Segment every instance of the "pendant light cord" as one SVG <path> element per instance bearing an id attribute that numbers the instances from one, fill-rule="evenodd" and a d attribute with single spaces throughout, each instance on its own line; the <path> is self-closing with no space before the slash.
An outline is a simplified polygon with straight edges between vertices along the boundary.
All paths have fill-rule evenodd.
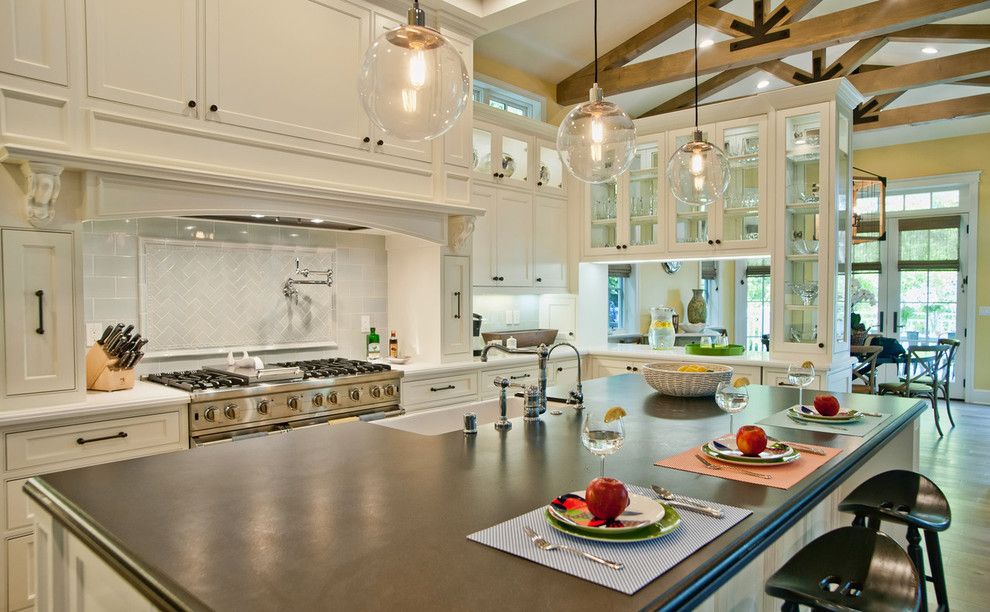
<path id="1" fill-rule="evenodd" d="M 694 83 L 695 113 L 695 127 L 697 131 L 699 125 L 698 110 L 699 99 L 698 82 L 698 0 L 694 0 Z"/>
<path id="2" fill-rule="evenodd" d="M 599 75 L 598 44 L 598 28 L 597 30 L 598 21 L 597 0 L 594 0 L 593 7 L 593 22 L 594 58 L 594 82 L 597 83 Z"/>

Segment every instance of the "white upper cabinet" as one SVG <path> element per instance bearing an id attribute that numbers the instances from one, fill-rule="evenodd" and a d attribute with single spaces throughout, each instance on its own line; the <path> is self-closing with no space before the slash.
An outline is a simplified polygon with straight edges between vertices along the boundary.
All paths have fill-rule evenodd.
<path id="1" fill-rule="evenodd" d="M 204 109 L 197 99 L 197 7 L 197 0 L 159 0 L 149 3 L 134 2 L 130 0 L 86 0 L 88 91 L 90 96 L 178 114 L 195 115 Z"/>
<path id="2" fill-rule="evenodd" d="M 533 252 L 534 262 L 533 267 L 534 287 L 567 288 L 568 241 L 567 204 L 567 200 L 537 194 L 534 199 L 533 214 Z"/>
<path id="3" fill-rule="evenodd" d="M 5 392 L 7 396 L 71 390 L 76 386 L 75 373 L 74 281 L 72 235 L 65 233 L 5 229 L 1 232 L 3 271 L 4 358 L 6 365 Z"/>
<path id="4" fill-rule="evenodd" d="M 67 86 L 66 17 L 65 0 L 0 0 L 0 71 Z"/>
<path id="5" fill-rule="evenodd" d="M 340 0 L 292 0 L 288 2 L 272 2 L 268 0 L 205 0 L 206 4 L 206 115 L 208 119 L 302 138 L 360 148 L 370 136 L 369 123 L 356 91 L 356 84 L 369 41 L 371 14 L 369 10 Z"/>
<path id="6" fill-rule="evenodd" d="M 514 190 L 499 189 L 495 215 L 496 234 L 496 266 L 499 286 L 529 287 L 533 285 L 533 194 Z"/>
<path id="7" fill-rule="evenodd" d="M 497 200 L 497 191 L 495 187 L 476 183 L 472 186 L 471 197 L 471 206 L 484 210 L 484 215 L 476 217 L 474 231 L 472 235 L 472 266 L 475 285 L 495 285 L 497 280 L 496 257 L 495 215 Z"/>

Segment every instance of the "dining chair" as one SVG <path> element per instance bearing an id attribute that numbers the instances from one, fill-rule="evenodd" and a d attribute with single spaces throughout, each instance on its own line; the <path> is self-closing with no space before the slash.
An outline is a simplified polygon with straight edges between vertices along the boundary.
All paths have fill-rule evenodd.
<path id="1" fill-rule="evenodd" d="M 852 392 L 873 394 L 877 394 L 876 377 L 877 360 L 882 350 L 881 346 L 868 345 L 850 346 L 850 353 L 860 361 L 853 367 L 852 376 Z"/>
<path id="2" fill-rule="evenodd" d="M 947 413 L 950 420 L 950 424 L 954 427 L 954 420 L 951 413 L 950 400 L 949 396 L 952 370 L 955 364 L 956 355 L 961 343 L 959 340 L 948 338 L 940 338 L 937 344 L 947 346 L 948 350 L 945 359 L 942 360 L 942 364 L 941 370 L 938 374 L 937 383 L 929 377 L 924 376 L 919 379 L 919 382 L 933 385 L 936 390 L 936 394 L 941 393 L 945 403 Z"/>
<path id="3" fill-rule="evenodd" d="M 936 428 L 940 437 L 943 436 L 938 409 L 938 393 L 939 375 L 942 370 L 942 364 L 950 348 L 948 345 L 939 344 L 935 345 L 914 345 L 909 348 L 903 360 L 905 365 L 904 376 L 897 382 L 887 382 L 879 385 L 879 395 L 891 394 L 909 398 L 916 397 L 925 397 L 931 402 Z"/>

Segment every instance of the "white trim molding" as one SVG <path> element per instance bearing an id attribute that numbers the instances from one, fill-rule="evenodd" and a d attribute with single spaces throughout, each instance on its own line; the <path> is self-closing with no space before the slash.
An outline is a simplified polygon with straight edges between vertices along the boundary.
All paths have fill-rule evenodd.
<path id="1" fill-rule="evenodd" d="M 20 164 L 20 168 L 26 179 L 24 204 L 25 208 L 25 217 L 30 224 L 36 227 L 43 228 L 51 224 L 55 216 L 55 206 L 61 190 L 61 175 L 64 169 L 60 165 L 48 163 L 41 163 L 25 160 Z"/>

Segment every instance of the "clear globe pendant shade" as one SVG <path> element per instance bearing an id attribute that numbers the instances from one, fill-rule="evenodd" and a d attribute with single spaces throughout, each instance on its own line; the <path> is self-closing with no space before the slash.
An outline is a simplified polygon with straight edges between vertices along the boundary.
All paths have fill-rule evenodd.
<path id="1" fill-rule="evenodd" d="M 667 165 L 666 175 L 671 193 L 678 200 L 689 205 L 699 207 L 713 204 L 723 195 L 729 185 L 729 162 L 723 151 L 713 144 L 703 140 L 700 132 L 695 132 L 693 141 L 678 148 L 671 157 Z"/>
<path id="2" fill-rule="evenodd" d="M 629 169 L 634 158 L 636 135 L 635 126 L 630 116 L 613 103 L 604 100 L 600 88 L 596 85 L 591 89 L 589 101 L 578 105 L 566 115 L 558 129 L 556 144 L 558 153 L 563 163 L 574 176 L 583 181 L 591 183 L 602 183 L 611 181 Z"/>
<path id="3" fill-rule="evenodd" d="M 438 31 L 419 25 L 404 25 L 387 32 L 378 38 L 367 51 L 359 81 L 359 88 L 362 104 L 372 122 L 388 134 L 405 141 L 421 141 L 433 139 L 451 129 L 465 109 L 471 90 L 471 79 L 459 52 Z"/>

